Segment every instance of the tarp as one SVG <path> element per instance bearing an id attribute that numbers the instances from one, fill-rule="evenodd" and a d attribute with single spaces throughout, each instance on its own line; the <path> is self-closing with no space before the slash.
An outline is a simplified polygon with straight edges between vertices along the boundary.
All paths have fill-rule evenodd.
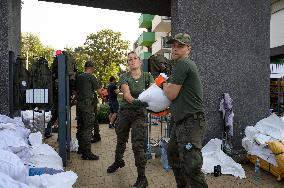
<path id="1" fill-rule="evenodd" d="M 214 171 L 214 166 L 219 165 L 221 166 L 221 173 L 224 174 L 229 174 L 242 179 L 242 178 L 246 178 L 244 169 L 243 169 L 241 165 L 235 162 L 232 158 L 227 155 L 221 150 L 221 146 L 222 142 L 220 139 L 214 138 L 216 139 L 211 139 L 202 149 L 203 162 L 202 171 L 205 173 L 213 173 Z"/>

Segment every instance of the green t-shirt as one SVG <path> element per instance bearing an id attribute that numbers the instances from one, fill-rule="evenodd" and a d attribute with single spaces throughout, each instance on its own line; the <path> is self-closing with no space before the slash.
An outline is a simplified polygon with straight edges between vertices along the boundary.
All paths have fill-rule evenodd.
<path id="1" fill-rule="evenodd" d="M 140 93 L 141 93 L 149 87 L 154 81 L 152 75 L 149 73 L 143 72 L 143 73 L 140 78 L 136 79 L 136 80 L 131 76 L 129 72 L 122 75 L 121 76 L 118 83 L 119 87 L 123 84 L 125 84 L 129 86 L 129 91 L 130 89 L 131 96 L 137 99 Z M 133 105 L 129 103 L 125 100 L 123 99 L 120 106 L 123 107 L 133 107 Z"/>
<path id="2" fill-rule="evenodd" d="M 76 77 L 76 85 L 77 97 L 77 101 L 83 101 L 87 99 L 93 99 L 96 95 L 96 91 L 100 88 L 100 84 L 98 83 L 97 79 L 94 75 L 87 73 L 82 73 Z"/>
<path id="3" fill-rule="evenodd" d="M 173 68 L 173 72 L 170 79 L 170 83 L 178 85 L 182 85 L 181 89 L 176 99 L 172 101 L 171 108 L 171 112 L 173 116 L 175 121 L 179 121 L 185 118 L 189 115 L 199 112 L 204 112 L 203 103 L 203 92 L 202 85 L 198 71 L 197 67 L 194 61 L 193 61 L 188 58 L 184 58 L 179 60 L 174 64 Z"/>

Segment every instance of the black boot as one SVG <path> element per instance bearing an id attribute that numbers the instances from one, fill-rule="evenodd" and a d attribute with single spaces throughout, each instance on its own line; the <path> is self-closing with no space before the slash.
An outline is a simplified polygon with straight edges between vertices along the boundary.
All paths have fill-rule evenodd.
<path id="1" fill-rule="evenodd" d="M 91 143 L 95 143 L 101 141 L 101 137 L 100 136 L 98 137 L 93 137 L 93 140 L 92 138 Z"/>
<path id="2" fill-rule="evenodd" d="M 96 155 L 91 152 L 87 153 L 83 153 L 81 157 L 83 160 L 99 160 L 99 156 Z"/>
<path id="3" fill-rule="evenodd" d="M 138 176 L 136 183 L 133 185 L 133 188 L 146 188 L 148 186 L 148 182 L 146 176 Z"/>
<path id="4" fill-rule="evenodd" d="M 116 161 L 111 165 L 108 167 L 107 172 L 108 173 L 113 173 L 119 169 L 117 168 L 121 168 L 125 166 L 125 162 L 122 160 L 123 161 L 116 162 Z"/>

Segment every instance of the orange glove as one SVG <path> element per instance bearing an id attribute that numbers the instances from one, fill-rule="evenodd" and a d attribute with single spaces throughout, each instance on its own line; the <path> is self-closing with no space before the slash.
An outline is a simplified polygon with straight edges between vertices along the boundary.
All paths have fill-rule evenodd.
<path id="1" fill-rule="evenodd" d="M 159 87 L 161 87 L 163 83 L 167 82 L 166 81 L 166 80 L 163 76 L 159 75 L 155 80 L 155 84 Z"/>

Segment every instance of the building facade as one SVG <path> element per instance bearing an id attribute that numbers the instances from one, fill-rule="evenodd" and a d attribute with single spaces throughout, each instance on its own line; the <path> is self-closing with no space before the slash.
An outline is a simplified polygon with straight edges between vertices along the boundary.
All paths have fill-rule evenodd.
<path id="1" fill-rule="evenodd" d="M 144 28 L 148 31 L 145 31 L 141 34 L 137 40 L 137 41 L 133 46 L 133 50 L 138 54 L 142 61 L 143 61 L 144 65 L 143 64 L 144 71 L 148 71 L 148 60 L 151 55 L 154 55 L 161 54 L 168 59 L 172 58 L 171 57 L 170 52 L 171 51 L 170 47 L 166 42 L 169 36 L 171 36 L 171 17 L 165 16 L 161 16 L 155 15 L 155 16 L 147 14 L 141 14 L 141 15 L 139 19 L 139 26 L 140 28 Z"/>

